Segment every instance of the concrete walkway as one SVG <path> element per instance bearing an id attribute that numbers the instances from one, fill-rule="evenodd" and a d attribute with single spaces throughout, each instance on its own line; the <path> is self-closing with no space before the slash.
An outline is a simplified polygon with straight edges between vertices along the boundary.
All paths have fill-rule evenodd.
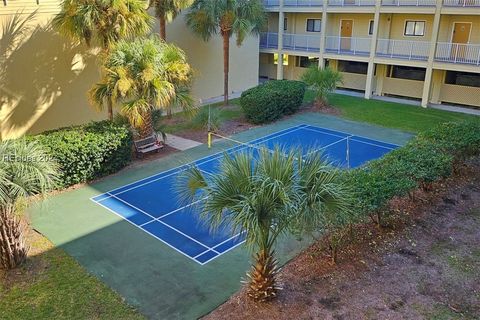
<path id="1" fill-rule="evenodd" d="M 181 151 L 187 150 L 198 146 L 202 145 L 202 143 L 192 140 L 183 138 L 175 135 L 169 134 L 167 134 L 166 144 L 171 147 Z"/>

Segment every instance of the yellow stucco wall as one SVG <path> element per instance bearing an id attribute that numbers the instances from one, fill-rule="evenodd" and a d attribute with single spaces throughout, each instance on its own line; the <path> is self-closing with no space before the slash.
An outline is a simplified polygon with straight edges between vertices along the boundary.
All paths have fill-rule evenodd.
<path id="1" fill-rule="evenodd" d="M 396 40 L 402 40 L 425 41 L 430 41 L 432 33 L 434 15 L 414 14 L 393 14 L 391 16 L 389 37 L 388 38 Z M 412 21 L 425 21 L 425 36 L 404 36 L 405 24 L 407 20 Z M 382 29 L 383 25 L 379 28 Z"/>
<path id="2" fill-rule="evenodd" d="M 327 26 L 327 35 L 332 36 L 340 36 L 340 26 L 341 20 L 353 20 L 352 37 L 370 37 L 368 34 L 369 21 L 374 18 L 373 14 L 354 14 L 356 15 L 348 14 L 330 14 L 328 19 Z"/>
<path id="3" fill-rule="evenodd" d="M 474 44 L 480 44 L 480 16 L 474 16 L 466 15 L 462 16 L 456 15 L 442 15 L 441 19 L 438 40 L 440 42 L 450 42 L 452 38 L 453 27 L 455 22 L 465 22 L 473 24 L 471 27 L 469 43 Z"/>
<path id="4" fill-rule="evenodd" d="M 85 123 L 94 120 L 103 120 L 107 114 L 98 112 L 89 105 L 86 92 L 99 78 L 97 60 L 93 53 L 83 46 L 75 46 L 48 27 L 49 22 L 58 9 L 59 0 L 44 0 L 39 7 L 30 4 L 34 1 L 19 0 L 10 2 L 8 7 L 0 7 L 0 29 L 25 2 L 30 5 L 22 12 L 26 14 L 39 8 L 34 19 L 29 22 L 31 30 L 21 41 L 18 50 L 9 53 L 8 58 L 0 70 L 0 132 L 2 138 L 14 138 L 28 133 L 32 134 L 61 127 Z M 183 17 L 178 17 L 176 21 L 167 27 L 168 40 L 177 44 L 187 53 L 188 59 L 195 71 L 195 80 L 193 86 L 193 95 L 198 99 L 206 99 L 222 95 L 223 91 L 223 70 L 222 41 L 218 36 L 206 43 L 191 34 L 186 28 Z M 249 37 L 241 47 L 237 47 L 233 38 L 231 42 L 230 90 L 235 92 L 244 90 L 258 84 L 258 37 Z M 5 48 L 8 37 L 0 38 L 0 49 Z M 159 30 L 156 25 L 154 31 Z"/>

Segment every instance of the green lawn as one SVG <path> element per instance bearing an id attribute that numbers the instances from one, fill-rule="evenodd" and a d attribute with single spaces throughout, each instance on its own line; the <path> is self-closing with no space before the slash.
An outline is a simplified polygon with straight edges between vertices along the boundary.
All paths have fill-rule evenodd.
<path id="1" fill-rule="evenodd" d="M 348 96 L 337 94 L 332 94 L 329 99 L 329 103 L 340 110 L 343 117 L 351 120 L 370 123 L 386 127 L 399 129 L 410 132 L 416 133 L 430 128 L 436 125 L 444 122 L 465 120 L 480 117 L 458 113 L 434 109 L 382 101 L 378 100 L 368 100 L 361 98 Z M 313 100 L 314 96 L 312 92 L 308 91 L 305 97 L 305 102 L 309 102 Z"/>
<path id="2" fill-rule="evenodd" d="M 14 274 L 4 278 L 0 276 L 0 319 L 145 319 L 141 315 L 123 302 L 121 297 L 100 281 L 87 273 L 73 258 L 69 256 L 61 249 L 53 248 L 51 243 L 43 237 L 37 236 L 31 248 L 35 251 L 41 250 L 19 269 L 12 271 Z M 15 281 L 13 285 L 6 285 L 7 279 Z"/>
<path id="3" fill-rule="evenodd" d="M 230 104 L 227 108 L 223 108 L 223 102 L 213 104 L 200 107 L 199 113 L 201 113 L 203 109 L 206 113 L 209 107 L 215 112 L 216 109 L 219 114 L 219 121 L 221 122 L 240 118 L 244 115 L 239 105 L 239 98 L 230 100 Z M 182 112 L 174 114 L 172 117 L 175 123 L 169 123 L 163 128 L 165 132 L 175 134 L 175 133 L 194 128 L 194 129 L 198 129 L 200 124 L 196 120 L 195 116 L 193 117 L 188 117 Z"/>

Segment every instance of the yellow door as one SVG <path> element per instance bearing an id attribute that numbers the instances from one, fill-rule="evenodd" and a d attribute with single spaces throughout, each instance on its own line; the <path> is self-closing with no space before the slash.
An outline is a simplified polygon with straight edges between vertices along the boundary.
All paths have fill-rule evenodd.
<path id="1" fill-rule="evenodd" d="M 451 56 L 458 58 L 464 58 L 467 50 L 467 47 L 463 44 L 467 44 L 470 36 L 471 27 L 471 23 L 454 23 L 452 42 L 453 42 Z"/>
<path id="2" fill-rule="evenodd" d="M 353 24 L 353 20 L 341 20 L 341 33 L 340 31 L 341 39 L 341 49 L 344 50 L 351 50 L 351 41 Z"/>

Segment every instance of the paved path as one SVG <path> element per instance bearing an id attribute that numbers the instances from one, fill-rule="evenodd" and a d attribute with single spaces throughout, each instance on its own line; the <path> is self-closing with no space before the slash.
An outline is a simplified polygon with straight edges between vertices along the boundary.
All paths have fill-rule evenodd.
<path id="1" fill-rule="evenodd" d="M 183 138 L 175 135 L 169 134 L 167 134 L 166 144 L 174 148 L 182 151 L 186 150 L 202 145 L 202 143 L 192 140 Z"/>

